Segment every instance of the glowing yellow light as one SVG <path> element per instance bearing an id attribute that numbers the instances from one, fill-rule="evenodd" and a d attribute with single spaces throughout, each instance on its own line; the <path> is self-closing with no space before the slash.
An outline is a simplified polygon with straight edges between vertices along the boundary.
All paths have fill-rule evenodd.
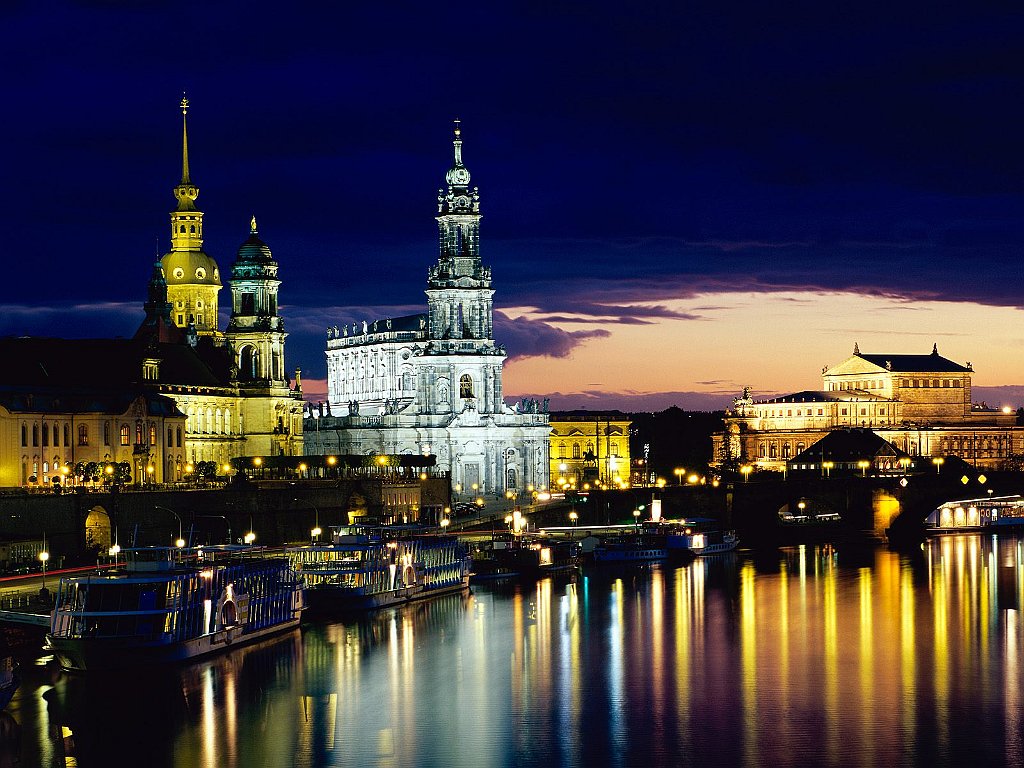
<path id="1" fill-rule="evenodd" d="M 256 466 L 260 466 L 262 463 L 262 458 L 258 456 L 253 459 L 253 465 Z"/>
<path id="2" fill-rule="evenodd" d="M 150 475 L 152 475 L 153 474 L 155 470 L 154 466 L 150 464 L 151 465 L 147 465 L 146 469 L 146 473 Z"/>
<path id="3" fill-rule="evenodd" d="M 301 463 L 298 465 L 298 469 L 300 473 L 305 473 L 307 469 L 307 465 L 305 463 Z"/>
<path id="4" fill-rule="evenodd" d="M 697 474 L 690 474 L 687 478 L 687 482 L 690 484 L 696 484 L 700 479 Z"/>
<path id="5" fill-rule="evenodd" d="M 45 550 L 40 552 L 38 556 L 40 561 L 44 562 L 48 561 L 50 556 L 48 551 Z"/>
<path id="6" fill-rule="evenodd" d="M 311 529 L 311 534 L 313 537 L 317 537 L 321 535 L 322 533 L 322 529 L 318 526 L 315 527 Z"/>
<path id="7" fill-rule="evenodd" d="M 185 466 L 185 473 L 189 474 L 193 472 L 194 471 L 194 467 L 191 463 L 187 463 Z"/>
<path id="8" fill-rule="evenodd" d="M 327 457 L 327 463 L 329 466 L 333 466 L 337 463 L 337 459 L 336 457 L 332 455 Z"/>
<path id="9" fill-rule="evenodd" d="M 256 540 L 256 534 L 252 531 L 250 531 L 245 534 L 244 539 L 245 543 L 250 545 Z"/>
<path id="10" fill-rule="evenodd" d="M 223 471 L 225 475 L 230 473 L 232 469 L 231 465 L 227 463 L 225 463 L 222 467 L 222 471 Z"/>
<path id="11" fill-rule="evenodd" d="M 175 542 L 176 547 L 181 548 L 185 547 L 185 540 L 181 538 L 177 538 Z"/>

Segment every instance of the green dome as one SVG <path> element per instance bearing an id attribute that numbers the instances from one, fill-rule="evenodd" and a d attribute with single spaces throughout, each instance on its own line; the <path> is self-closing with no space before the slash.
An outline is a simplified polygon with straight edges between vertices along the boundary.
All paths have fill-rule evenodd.
<path id="1" fill-rule="evenodd" d="M 222 286 L 218 267 L 214 259 L 201 251 L 173 251 L 163 256 L 161 261 L 168 286 L 187 285 L 205 285 L 218 287 Z"/>

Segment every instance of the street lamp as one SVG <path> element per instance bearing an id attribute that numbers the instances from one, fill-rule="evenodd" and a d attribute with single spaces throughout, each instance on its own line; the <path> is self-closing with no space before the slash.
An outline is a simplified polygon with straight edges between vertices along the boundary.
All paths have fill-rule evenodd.
<path id="1" fill-rule="evenodd" d="M 311 544 L 316 543 L 319 537 L 322 533 L 322 530 L 318 524 L 310 530 L 311 536 Z"/>
<path id="2" fill-rule="evenodd" d="M 178 548 L 184 547 L 184 542 L 182 532 L 182 519 L 175 511 L 165 506 L 159 505 L 155 505 L 154 510 L 163 510 L 171 513 L 177 520 L 179 525 L 178 536 L 175 543 Z"/>
<path id="3" fill-rule="evenodd" d="M 578 515 L 575 510 L 574 510 L 569 513 L 569 517 L 572 528 L 571 539 L 575 539 L 575 530 L 577 525 L 578 519 Z"/>
<path id="4" fill-rule="evenodd" d="M 825 473 L 826 477 L 830 477 L 830 472 L 833 467 L 834 469 L 834 462 L 830 461 L 826 461 L 822 463 L 822 467 Z"/>
<path id="5" fill-rule="evenodd" d="M 944 462 L 944 457 L 937 457 L 932 459 L 933 464 L 936 466 L 937 475 L 941 473 L 941 467 Z"/>
<path id="6" fill-rule="evenodd" d="M 753 467 L 748 464 L 740 467 L 740 471 L 744 478 L 744 482 L 749 482 L 749 476 L 753 470 Z"/>
<path id="7" fill-rule="evenodd" d="M 252 545 L 256 538 L 256 534 L 251 530 L 245 534 L 244 539 L 245 544 Z"/>
<path id="8" fill-rule="evenodd" d="M 44 536 L 44 547 L 38 556 L 42 566 L 42 591 L 46 591 L 46 564 L 50 556 L 48 551 L 46 550 L 45 535 Z"/>
<path id="9" fill-rule="evenodd" d="M 677 478 L 678 485 L 682 485 L 682 479 L 686 472 L 685 468 L 677 467 L 673 471 Z"/>
<path id="10" fill-rule="evenodd" d="M 862 477 L 866 477 L 866 470 L 870 465 L 869 461 L 865 460 L 859 460 L 857 464 L 858 468 L 862 469 Z"/>

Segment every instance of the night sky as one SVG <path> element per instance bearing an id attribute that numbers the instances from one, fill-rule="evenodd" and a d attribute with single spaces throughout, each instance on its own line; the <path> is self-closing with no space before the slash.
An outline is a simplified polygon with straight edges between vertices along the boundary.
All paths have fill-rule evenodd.
<path id="1" fill-rule="evenodd" d="M 462 118 L 465 161 L 482 193 L 482 256 L 495 275 L 496 339 L 507 346 L 506 397 L 550 396 L 554 408 L 721 408 L 746 383 L 760 396 L 820 386 L 820 368 L 849 356 L 855 340 L 865 352 L 931 352 L 975 364 L 977 391 L 999 404 L 1024 402 L 1021 246 L 1024 241 L 1024 10 L 1016 4 L 820 3 L 548 3 L 513 4 L 241 3 L 90 2 L 5 4 L 4 183 L 0 192 L 5 273 L 0 290 L 0 335 L 129 336 L 139 324 L 152 262 L 169 248 L 168 217 L 180 171 L 180 95 L 188 94 L 191 172 L 205 216 L 206 249 L 226 273 L 253 213 L 280 266 L 289 367 L 301 366 L 313 400 L 323 388 L 325 326 L 422 311 L 427 268 L 436 258 L 436 194 L 451 160 L 451 118 Z"/>

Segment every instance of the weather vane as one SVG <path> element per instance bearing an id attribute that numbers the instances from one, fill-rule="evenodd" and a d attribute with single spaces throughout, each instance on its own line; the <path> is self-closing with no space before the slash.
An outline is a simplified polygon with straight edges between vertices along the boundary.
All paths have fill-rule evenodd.
<path id="1" fill-rule="evenodd" d="M 461 134 L 460 124 L 461 122 L 459 118 L 455 118 L 454 121 L 455 128 L 454 132 L 456 137 L 459 137 Z"/>
<path id="2" fill-rule="evenodd" d="M 187 111 L 189 106 L 189 102 L 185 96 L 185 92 L 183 92 L 183 97 L 180 103 L 180 106 L 182 110 L 183 115 L 187 115 Z"/>

